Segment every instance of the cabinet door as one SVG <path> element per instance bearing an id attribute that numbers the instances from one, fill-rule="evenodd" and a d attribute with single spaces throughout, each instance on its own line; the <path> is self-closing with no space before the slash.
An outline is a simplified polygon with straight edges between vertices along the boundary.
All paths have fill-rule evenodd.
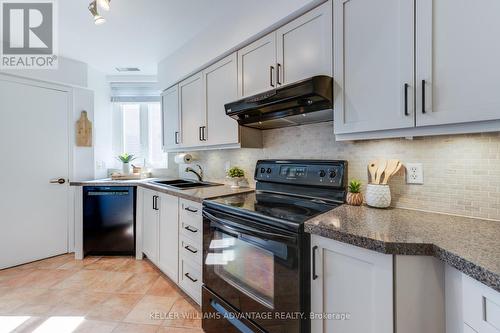
<path id="1" fill-rule="evenodd" d="M 144 190 L 143 199 L 143 225 L 142 229 L 143 245 L 143 252 L 153 263 L 157 264 L 158 254 L 158 213 L 159 201 L 157 193 L 153 191 Z"/>
<path id="2" fill-rule="evenodd" d="M 291 83 L 317 75 L 325 75 L 332 76 L 332 1 L 329 1 L 316 8 L 277 30 L 277 84 L 279 85 Z"/>
<path id="3" fill-rule="evenodd" d="M 312 320 L 312 332 L 319 333 L 341 332 L 346 333 L 382 333 L 393 332 L 393 260 L 391 255 L 387 255 L 345 244 L 318 236 L 311 236 L 313 274 L 311 289 L 311 308 L 313 313 L 320 314 L 350 314 L 348 320 L 323 319 L 319 318 Z"/>
<path id="4" fill-rule="evenodd" d="M 193 147 L 198 146 L 203 143 L 202 132 L 206 124 L 206 113 L 205 104 L 203 100 L 203 84 L 202 73 L 200 72 L 179 83 L 179 94 L 181 114 L 181 139 L 183 147 Z"/>
<path id="5" fill-rule="evenodd" d="M 177 85 L 172 87 L 165 91 L 162 95 L 162 110 L 163 132 L 163 146 L 164 150 L 166 150 L 178 147 L 180 142 L 180 127 L 179 120 L 180 122 L 179 111 L 179 102 L 178 89 Z"/>
<path id="6" fill-rule="evenodd" d="M 210 145 L 227 144 L 235 144 L 239 142 L 239 130 L 238 123 L 226 114 L 224 105 L 229 102 L 235 101 L 238 97 L 237 90 L 238 85 L 237 62 L 237 55 L 234 53 L 203 71 L 204 84 L 204 92 L 207 111 L 207 129 L 205 133 L 205 138 Z"/>
<path id="7" fill-rule="evenodd" d="M 339 134 L 414 127 L 414 0 L 334 0 L 334 78 L 336 82 L 334 89 L 335 100 L 334 104 L 335 132 Z"/>
<path id="8" fill-rule="evenodd" d="M 268 35 L 260 39 L 238 51 L 238 63 L 239 97 L 244 97 L 249 96 L 269 90 L 276 87 L 276 34 L 273 32 Z"/>
<path id="9" fill-rule="evenodd" d="M 500 58 L 500 45 L 497 41 L 500 34 L 500 2 L 496 0 L 480 0 L 476 1 L 462 0 L 418 0 L 417 5 L 416 40 L 417 88 L 417 126 L 435 125 L 493 120 L 500 119 L 500 67 L 498 63 Z"/>
<path id="10" fill-rule="evenodd" d="M 174 196 L 164 194 L 160 194 L 159 233 L 159 260 L 158 258 L 159 267 L 170 279 L 177 283 L 178 281 L 178 215 L 179 199 Z"/>

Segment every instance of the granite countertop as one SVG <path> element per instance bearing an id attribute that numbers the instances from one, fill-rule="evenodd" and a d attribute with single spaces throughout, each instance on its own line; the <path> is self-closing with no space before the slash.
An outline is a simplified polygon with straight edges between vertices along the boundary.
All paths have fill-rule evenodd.
<path id="1" fill-rule="evenodd" d="M 251 188 L 242 188 L 234 189 L 229 186 L 225 185 L 212 186 L 188 189 L 181 190 L 156 184 L 151 182 L 157 178 L 147 178 L 149 179 L 135 180 L 118 180 L 104 179 L 87 181 L 71 182 L 70 186 L 137 186 L 172 195 L 189 200 L 201 203 L 203 200 L 213 198 L 227 196 L 235 194 L 252 192 L 255 190 Z M 167 178 L 162 178 L 162 180 L 172 180 Z"/>
<path id="2" fill-rule="evenodd" d="M 370 208 L 365 206 L 357 207 L 343 205 L 339 207 L 312 219 L 305 224 L 306 232 L 329 238 L 386 254 L 401 255 L 425 255 L 434 256 L 475 279 L 500 292 L 500 221 L 492 221 L 402 209 L 393 209 L 383 210 Z"/>

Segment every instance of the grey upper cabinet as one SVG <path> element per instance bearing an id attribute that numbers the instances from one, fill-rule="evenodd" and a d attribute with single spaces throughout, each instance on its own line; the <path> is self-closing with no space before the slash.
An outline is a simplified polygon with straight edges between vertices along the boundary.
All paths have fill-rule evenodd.
<path id="1" fill-rule="evenodd" d="M 405 128 L 414 127 L 414 0 L 334 0 L 334 78 L 335 82 L 334 89 L 335 100 L 334 105 L 334 125 L 336 134 Z"/>
<path id="2" fill-rule="evenodd" d="M 163 148 L 165 151 L 170 149 L 179 147 L 181 138 L 180 129 L 179 101 L 178 86 L 176 85 L 165 91 L 162 95 L 162 110 L 163 132 Z"/>
<path id="3" fill-rule="evenodd" d="M 325 75 L 332 76 L 332 2 L 329 1 L 303 15 L 282 27 L 278 29 L 276 33 L 277 47 L 276 82 L 278 86 L 285 84 L 291 83 L 317 75 Z"/>
<path id="4" fill-rule="evenodd" d="M 483 121 L 500 119 L 500 45 L 497 41 L 500 34 L 500 2 L 496 0 L 461 1 L 453 0 L 427 0 L 416 2 L 416 14 L 417 98 L 417 126 L 424 126 Z"/>
<path id="5" fill-rule="evenodd" d="M 202 73 L 200 72 L 179 83 L 179 96 L 181 120 L 181 139 L 183 147 L 195 147 L 204 143 L 204 132 L 206 128 L 206 109 L 203 100 L 203 80 Z"/>
<path id="6" fill-rule="evenodd" d="M 245 47 L 238 51 L 238 87 L 239 97 L 250 96 L 276 87 L 276 34 L 273 32 Z"/>
<path id="7" fill-rule="evenodd" d="M 224 105 L 237 99 L 238 98 L 237 85 L 238 72 L 237 63 L 237 56 L 235 53 L 221 60 L 203 71 L 204 87 L 204 99 L 206 104 L 207 116 L 207 129 L 205 132 L 205 137 L 208 145 L 239 144 L 239 127 L 237 122 L 233 119 L 227 116 Z"/>

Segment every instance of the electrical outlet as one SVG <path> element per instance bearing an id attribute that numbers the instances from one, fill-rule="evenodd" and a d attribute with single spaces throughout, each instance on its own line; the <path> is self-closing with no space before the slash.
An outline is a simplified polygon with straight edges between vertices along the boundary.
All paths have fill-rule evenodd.
<path id="1" fill-rule="evenodd" d="M 423 166 L 422 163 L 406 163 L 406 180 L 407 184 L 424 184 Z"/>

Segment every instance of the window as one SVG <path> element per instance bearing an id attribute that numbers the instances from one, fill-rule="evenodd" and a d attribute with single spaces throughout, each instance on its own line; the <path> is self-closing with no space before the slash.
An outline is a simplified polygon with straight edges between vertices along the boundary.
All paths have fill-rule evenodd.
<path id="1" fill-rule="evenodd" d="M 138 158 L 135 162 L 139 165 L 144 165 L 150 168 L 167 168 L 167 154 L 162 151 L 162 119 L 160 102 L 146 102 L 144 103 L 115 103 L 115 108 L 114 126 L 115 156 L 124 152 L 134 155 Z"/>

